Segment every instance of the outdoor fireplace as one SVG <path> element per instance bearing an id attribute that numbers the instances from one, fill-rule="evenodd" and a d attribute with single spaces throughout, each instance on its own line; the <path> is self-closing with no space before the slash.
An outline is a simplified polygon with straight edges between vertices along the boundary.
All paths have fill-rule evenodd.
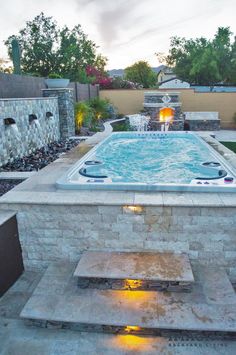
<path id="1" fill-rule="evenodd" d="M 154 131 L 165 130 L 183 130 L 184 126 L 184 121 L 183 116 L 181 110 L 181 103 L 179 100 L 179 93 L 175 92 L 167 92 L 169 93 L 157 91 L 155 92 L 145 92 L 144 95 L 144 104 L 143 104 L 146 114 L 150 116 L 150 118 L 148 130 Z"/>

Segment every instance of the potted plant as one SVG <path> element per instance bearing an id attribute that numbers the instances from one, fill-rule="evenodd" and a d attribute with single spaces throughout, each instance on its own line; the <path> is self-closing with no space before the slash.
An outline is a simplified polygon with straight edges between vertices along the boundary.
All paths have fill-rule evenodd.
<path id="1" fill-rule="evenodd" d="M 45 82 L 48 88 L 63 88 L 67 87 L 70 81 L 69 79 L 62 78 L 62 76 L 58 74 L 54 73 L 50 73 L 52 74 L 49 74 L 47 80 L 46 78 Z"/>

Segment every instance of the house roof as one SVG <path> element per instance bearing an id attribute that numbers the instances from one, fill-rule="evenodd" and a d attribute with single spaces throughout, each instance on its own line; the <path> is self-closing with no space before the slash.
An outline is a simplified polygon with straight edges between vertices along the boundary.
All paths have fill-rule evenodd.
<path id="1" fill-rule="evenodd" d="M 160 73 L 160 72 L 164 72 L 166 74 L 172 74 L 173 73 L 174 75 L 172 68 L 168 67 L 163 65 L 161 69 L 160 67 L 160 69 L 157 73 L 158 76 Z"/>
<path id="2" fill-rule="evenodd" d="M 174 77 L 169 79 L 168 79 L 161 82 L 161 84 L 172 81 L 178 79 L 179 80 L 181 80 L 176 77 Z"/>

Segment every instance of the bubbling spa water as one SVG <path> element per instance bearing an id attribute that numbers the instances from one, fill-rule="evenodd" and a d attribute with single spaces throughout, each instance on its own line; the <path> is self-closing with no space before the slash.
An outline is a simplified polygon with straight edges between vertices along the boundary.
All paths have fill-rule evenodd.
<path id="1" fill-rule="evenodd" d="M 218 191 L 222 188 L 228 188 L 228 191 L 236 191 L 235 178 L 235 173 L 222 157 L 200 138 L 192 133 L 184 132 L 124 132 L 120 133 L 114 133 L 94 148 L 87 154 L 64 176 L 57 183 L 58 187 L 69 189 L 88 189 L 92 188 L 122 190 L 149 190 L 172 191 Z"/>

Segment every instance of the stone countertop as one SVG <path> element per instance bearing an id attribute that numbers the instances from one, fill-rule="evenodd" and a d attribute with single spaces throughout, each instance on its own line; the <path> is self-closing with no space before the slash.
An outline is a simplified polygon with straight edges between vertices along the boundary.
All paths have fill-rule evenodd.
<path id="1" fill-rule="evenodd" d="M 156 191 L 152 192 L 134 191 L 117 191 L 67 190 L 57 189 L 55 183 L 59 177 L 63 175 L 72 165 L 93 147 L 84 142 L 78 146 L 62 156 L 58 159 L 28 179 L 20 184 L 0 198 L 0 209 L 2 204 L 6 205 L 17 204 L 26 204 L 67 205 L 126 205 L 171 206 L 194 207 L 198 206 L 207 207 L 236 207 L 236 194 L 228 193 L 170 192 L 160 192 Z M 204 137 L 208 142 L 224 154 L 224 158 L 228 160 L 232 166 L 236 168 L 236 155 L 216 141 L 216 140 L 210 137 Z"/>

